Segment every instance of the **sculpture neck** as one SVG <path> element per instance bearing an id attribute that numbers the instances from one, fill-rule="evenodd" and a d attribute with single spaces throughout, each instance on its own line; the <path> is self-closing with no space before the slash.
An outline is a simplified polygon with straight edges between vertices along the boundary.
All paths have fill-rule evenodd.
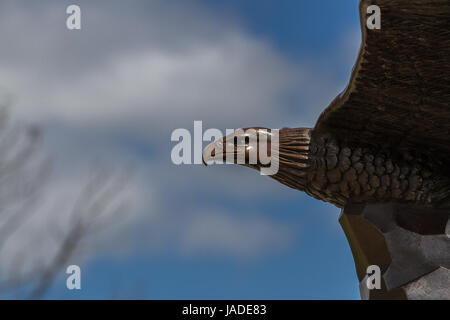
<path id="1" fill-rule="evenodd" d="M 310 165 L 309 157 L 310 151 L 311 134 L 312 130 L 308 128 L 284 128 L 279 131 L 279 145 L 278 154 L 279 168 L 278 173 L 270 177 L 281 183 L 297 190 L 305 191 L 305 188 L 308 182 L 308 173 Z"/>

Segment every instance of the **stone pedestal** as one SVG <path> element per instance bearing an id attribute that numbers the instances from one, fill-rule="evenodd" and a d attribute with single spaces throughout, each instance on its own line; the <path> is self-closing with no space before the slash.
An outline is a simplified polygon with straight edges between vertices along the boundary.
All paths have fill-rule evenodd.
<path id="1" fill-rule="evenodd" d="M 348 205 L 344 209 L 339 220 L 349 242 L 354 258 L 357 275 L 360 282 L 361 297 L 366 300 L 377 299 L 450 299 L 450 209 L 426 209 L 409 205 L 393 203 L 379 204 Z M 369 289 L 367 285 L 367 268 L 372 265 L 380 266 L 381 274 L 381 289 Z"/>

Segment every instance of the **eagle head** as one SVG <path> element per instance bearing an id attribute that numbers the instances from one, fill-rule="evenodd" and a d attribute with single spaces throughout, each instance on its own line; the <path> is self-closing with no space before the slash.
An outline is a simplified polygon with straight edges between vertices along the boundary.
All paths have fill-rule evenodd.
<path id="1" fill-rule="evenodd" d="M 311 135 L 311 130 L 307 128 L 284 128 L 280 130 L 275 130 L 259 127 L 252 127 L 237 130 L 233 133 L 221 138 L 210 144 L 203 150 L 203 163 L 206 165 L 213 163 L 227 163 L 238 164 L 258 170 L 263 175 L 267 175 L 276 180 L 288 186 L 296 189 L 303 190 L 306 184 L 307 174 L 307 170 L 309 167 L 309 150 Z"/>

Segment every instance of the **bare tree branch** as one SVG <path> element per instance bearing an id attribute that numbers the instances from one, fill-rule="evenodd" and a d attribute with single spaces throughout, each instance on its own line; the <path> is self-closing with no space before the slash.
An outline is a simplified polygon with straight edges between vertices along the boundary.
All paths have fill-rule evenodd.
<path id="1" fill-rule="evenodd" d="M 119 174 L 103 167 L 96 168 L 95 173 L 88 180 L 86 186 L 82 188 L 69 214 L 69 218 L 64 225 L 57 223 L 55 219 L 46 218 L 44 230 L 36 230 L 39 235 L 52 239 L 57 249 L 52 258 L 33 264 L 32 270 L 21 270 L 31 251 L 40 249 L 37 241 L 32 238 L 29 239 L 29 245 L 21 252 L 17 251 L 16 257 L 11 260 L 10 267 L 7 273 L 5 267 L 0 264 L 0 293 L 17 292 L 21 291 L 28 292 L 25 296 L 31 299 L 40 299 L 45 295 L 54 282 L 56 277 L 67 268 L 66 264 L 82 249 L 85 241 L 119 219 L 125 208 L 125 203 L 120 199 L 120 195 L 128 184 L 129 175 L 124 172 Z M 11 243 L 14 236 L 20 234 L 20 229 L 32 216 L 37 210 L 38 206 L 44 195 L 46 182 L 51 170 L 49 158 L 43 155 L 41 146 L 42 136 L 38 128 L 26 126 L 13 126 L 9 121 L 9 116 L 5 109 L 0 108 L 0 255 Z"/>

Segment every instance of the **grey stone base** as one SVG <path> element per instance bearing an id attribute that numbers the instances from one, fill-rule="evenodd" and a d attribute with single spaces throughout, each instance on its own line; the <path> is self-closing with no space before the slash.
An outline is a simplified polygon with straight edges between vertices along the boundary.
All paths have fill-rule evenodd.
<path id="1" fill-rule="evenodd" d="M 450 209 L 431 209 L 395 203 L 380 204 L 349 205 L 345 207 L 339 219 L 341 225 L 347 237 L 354 257 L 357 275 L 360 282 L 360 290 L 362 299 L 443 299 L 450 300 Z M 369 289 L 367 285 L 367 267 L 372 265 L 380 266 L 381 274 L 381 289 Z"/>

